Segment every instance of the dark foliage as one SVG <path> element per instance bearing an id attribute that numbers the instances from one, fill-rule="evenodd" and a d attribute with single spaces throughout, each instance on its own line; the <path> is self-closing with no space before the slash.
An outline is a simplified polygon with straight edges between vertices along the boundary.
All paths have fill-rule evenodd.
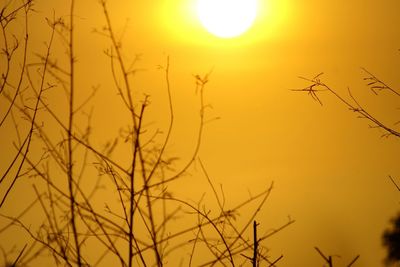
<path id="1" fill-rule="evenodd" d="M 391 220 L 392 226 L 391 228 L 386 230 L 383 235 L 383 244 L 387 249 L 387 251 L 386 262 L 390 264 L 391 263 L 400 263 L 400 215 L 399 213 L 396 217 Z"/>

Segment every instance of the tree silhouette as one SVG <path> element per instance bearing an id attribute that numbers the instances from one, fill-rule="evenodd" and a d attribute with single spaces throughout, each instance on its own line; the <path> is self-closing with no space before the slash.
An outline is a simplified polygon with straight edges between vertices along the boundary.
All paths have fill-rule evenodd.
<path id="1" fill-rule="evenodd" d="M 254 262 L 272 266 L 283 257 L 271 258 L 262 242 L 295 221 L 289 218 L 288 222 L 267 232 L 261 232 L 254 241 L 250 237 L 255 219 L 271 194 L 273 182 L 258 192 L 232 204 L 227 204 L 222 186 L 216 187 L 206 171 L 199 154 L 205 124 L 211 120 L 207 111 L 210 107 L 204 98 L 210 75 L 194 75 L 194 86 L 199 114 L 195 116 L 194 142 L 176 138 L 172 134 L 179 123 L 175 118 L 173 88 L 170 82 L 169 56 L 158 72 L 164 82 L 164 90 L 156 91 L 164 95 L 165 110 L 153 103 L 151 93 L 136 87 L 133 81 L 137 72 L 137 57 L 131 58 L 125 54 L 122 35 L 114 24 L 105 0 L 98 1 L 103 13 L 103 26 L 94 32 L 106 39 L 104 55 L 109 63 L 107 79 L 114 85 L 105 92 L 110 96 L 104 108 L 109 109 L 114 100 L 121 109 L 116 115 L 121 116 L 118 134 L 110 136 L 104 134 L 99 141 L 93 133 L 97 127 L 104 129 L 108 127 L 107 120 L 94 124 L 92 118 L 96 87 L 89 93 L 79 82 L 80 69 L 76 67 L 85 55 L 76 53 L 79 42 L 77 14 L 74 0 L 69 1 L 68 16 L 48 18 L 39 17 L 47 23 L 48 38 L 43 50 L 35 53 L 29 45 L 34 32 L 29 26 L 34 0 L 10 0 L 0 7 L 0 134 L 10 138 L 0 138 L 1 153 L 8 154 L 0 168 L 0 266 L 40 266 L 40 260 L 50 261 L 50 266 L 176 266 L 178 261 L 189 266 L 240 266 Z M 205 193 L 198 199 L 189 199 L 173 186 L 195 173 L 205 180 L 206 187 L 198 190 Z M 169 151 L 173 142 L 183 142 L 192 152 L 181 158 Z M 30 195 L 31 199 L 22 201 L 21 211 L 15 208 L 16 195 Z M 30 191 L 23 187 L 28 181 L 33 185 Z M 161 117 L 151 115 L 155 108 Z M 11 154 L 3 152 L 6 145 Z M 17 234 L 23 235 L 26 239 L 16 238 Z M 246 211 L 246 216 L 240 217 L 241 212 Z"/>

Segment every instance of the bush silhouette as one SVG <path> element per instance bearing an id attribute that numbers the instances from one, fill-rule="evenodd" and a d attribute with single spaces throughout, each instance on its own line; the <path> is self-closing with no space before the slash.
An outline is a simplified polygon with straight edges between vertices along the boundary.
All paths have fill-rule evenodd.
<path id="1" fill-rule="evenodd" d="M 383 245 L 386 247 L 387 251 L 387 256 L 385 260 L 388 264 L 400 263 L 400 215 L 399 213 L 396 217 L 391 220 L 391 228 L 387 229 L 384 233 L 382 238 L 383 240 Z"/>

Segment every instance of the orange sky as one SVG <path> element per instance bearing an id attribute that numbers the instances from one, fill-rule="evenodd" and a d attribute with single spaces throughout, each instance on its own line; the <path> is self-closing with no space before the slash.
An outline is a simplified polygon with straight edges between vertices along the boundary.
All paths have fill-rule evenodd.
<path id="1" fill-rule="evenodd" d="M 360 67 L 364 67 L 395 88 L 400 88 L 399 72 L 400 62 L 400 2 L 396 0 L 315 1 L 263 0 L 259 15 L 252 29 L 241 37 L 225 40 L 212 36 L 203 29 L 193 13 L 193 0 L 145 1 L 119 1 L 109 1 L 109 7 L 116 32 L 121 33 L 126 22 L 126 30 L 122 40 L 124 55 L 129 58 L 142 53 L 138 67 L 145 69 L 137 74 L 134 84 L 139 90 L 152 93 L 152 103 L 149 113 L 157 123 L 165 108 L 163 104 L 165 83 L 157 65 L 165 63 L 166 55 L 170 56 L 171 82 L 176 110 L 176 129 L 170 152 L 184 157 L 190 148 L 180 140 L 195 140 L 194 120 L 198 114 L 193 75 L 212 72 L 206 91 L 206 100 L 213 107 L 208 116 L 222 118 L 207 125 L 200 153 L 201 158 L 216 183 L 223 183 L 227 199 L 246 198 L 248 190 L 254 192 L 274 180 L 275 188 L 270 199 L 257 219 L 262 230 L 266 231 L 286 222 L 288 214 L 296 220 L 294 224 L 269 240 L 267 245 L 273 258 L 285 255 L 278 266 L 323 266 L 323 261 L 312 247 L 317 246 L 327 254 L 340 255 L 337 266 L 344 266 L 357 255 L 362 255 L 354 266 L 381 266 L 385 255 L 381 245 L 381 235 L 389 220 L 398 212 L 400 195 L 388 179 L 388 174 L 400 179 L 399 151 L 400 143 L 396 138 L 381 138 L 382 131 L 368 128 L 367 121 L 359 119 L 334 97 L 327 93 L 321 94 L 322 107 L 305 94 L 290 91 L 308 85 L 297 76 L 311 77 L 323 71 L 322 79 L 341 94 L 347 97 L 347 88 L 378 117 L 392 125 L 399 119 L 399 103 L 387 94 L 376 96 L 366 87 Z M 102 52 L 109 47 L 107 39 L 93 32 L 93 28 L 100 28 L 105 24 L 100 5 L 95 1 L 77 1 L 76 13 L 78 86 L 83 89 L 76 96 L 82 98 L 90 92 L 91 86 L 101 85 L 94 102 L 93 133 L 98 143 L 104 143 L 108 136 L 116 134 L 124 118 L 118 114 L 122 107 L 112 105 L 114 98 L 109 98 L 111 87 L 109 61 Z M 69 1 L 37 1 L 36 13 L 32 15 L 32 48 L 43 52 L 43 41 L 47 40 L 50 31 L 43 18 L 52 14 L 54 8 L 56 16 L 68 16 Z M 182 181 L 182 188 L 193 188 L 192 195 L 202 195 L 196 189 L 201 181 Z M 27 189 L 20 186 L 12 197 Z M 16 208 L 10 203 L 4 210 L 11 211 Z M 56 42 L 57 51 L 62 54 L 62 46 Z"/>

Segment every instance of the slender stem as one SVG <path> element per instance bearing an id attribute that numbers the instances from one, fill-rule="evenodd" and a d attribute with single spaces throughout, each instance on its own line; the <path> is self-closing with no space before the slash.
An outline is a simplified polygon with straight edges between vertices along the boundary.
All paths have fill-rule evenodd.
<path id="1" fill-rule="evenodd" d="M 75 198 L 73 184 L 73 148 L 72 144 L 73 136 L 72 132 L 73 132 L 74 106 L 74 74 L 75 70 L 74 53 L 74 37 L 73 33 L 74 27 L 74 7 L 75 1 L 71 0 L 70 13 L 69 43 L 70 77 L 69 107 L 68 137 L 68 166 L 67 170 L 69 193 L 70 206 L 71 216 L 71 222 L 75 244 L 76 253 L 77 261 L 78 266 L 82 266 L 82 263 L 80 247 L 78 236 L 75 214 Z"/>
<path id="2" fill-rule="evenodd" d="M 129 259 L 128 266 L 130 267 L 132 266 L 133 254 L 133 242 L 134 236 L 133 238 L 134 222 L 134 211 L 135 213 L 134 204 L 135 206 L 134 200 L 135 190 L 134 192 L 135 174 L 135 169 L 139 147 L 139 134 L 140 128 L 136 128 L 138 129 L 135 129 L 136 135 L 136 139 L 135 141 L 133 157 L 132 162 L 132 168 L 130 176 L 130 203 L 129 222 L 128 220 L 129 228 Z"/>
<path id="3" fill-rule="evenodd" d="M 253 267 L 257 267 L 257 253 L 258 249 L 257 232 L 257 224 L 255 220 L 254 219 L 253 226 L 253 238 L 254 242 L 253 255 L 252 263 Z"/>

